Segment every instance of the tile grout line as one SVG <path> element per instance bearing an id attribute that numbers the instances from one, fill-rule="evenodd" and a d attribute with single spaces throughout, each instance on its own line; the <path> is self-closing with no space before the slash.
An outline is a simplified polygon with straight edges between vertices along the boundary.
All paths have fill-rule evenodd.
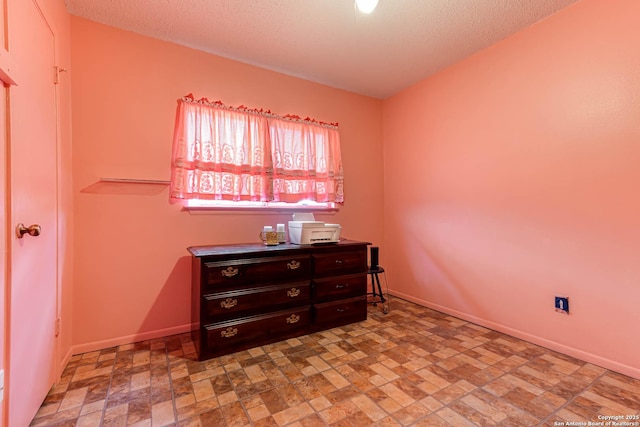
<path id="1" fill-rule="evenodd" d="M 283 352 L 281 356 L 274 358 L 268 354 L 270 353 L 263 350 L 265 354 L 269 357 L 269 361 L 273 363 L 274 365 L 283 376 L 285 378 L 287 378 L 288 383 L 295 389 L 297 393 L 299 393 L 301 397 L 303 397 L 305 402 L 308 403 L 307 399 L 303 395 L 296 384 L 292 381 L 288 379 L 287 375 L 283 372 L 281 368 L 275 361 L 276 359 L 285 358 L 290 361 Z M 247 414 L 250 423 L 253 427 L 255 425 L 254 421 L 250 419 L 250 415 L 241 399 L 239 399 L 241 403 L 243 408 Z M 271 388 L 276 391 L 280 397 L 284 399 L 284 397 L 280 393 L 277 386 L 275 385 Z M 282 427 L 286 426 L 288 424 L 292 424 L 301 420 L 296 420 L 289 422 L 285 423 Z M 313 410 L 315 414 L 319 415 L 315 409 L 309 403 L 309 405 Z M 270 417 L 277 423 L 274 418 L 270 412 Z M 304 351 L 303 349 L 299 352 Z M 288 407 L 287 409 L 292 408 Z M 304 345 L 304 343 L 301 344 Z"/>
<path id="2" fill-rule="evenodd" d="M 253 426 L 255 425 L 253 421 L 250 416 L 249 412 L 240 396 L 236 392 L 236 387 L 237 386 L 233 385 L 233 390 L 236 395 L 237 400 L 245 414 L 250 425 Z M 227 418 L 222 410 L 222 404 L 221 406 L 218 398 L 218 403 L 221 409 L 222 415 L 226 425 L 229 425 Z M 223 367 L 228 380 L 232 385 L 231 379 L 228 374 L 228 371 Z M 244 367 L 238 362 L 241 367 L 244 371 Z M 214 394 L 215 396 L 215 389 Z"/>
<path id="3" fill-rule="evenodd" d="M 443 409 L 448 408 L 461 416 L 467 421 L 474 425 L 479 426 L 479 424 L 471 420 L 465 415 L 463 415 L 451 407 L 451 405 L 462 400 L 464 397 L 472 395 L 473 392 L 477 390 L 482 390 L 488 393 L 496 399 L 502 399 L 502 397 L 484 389 L 484 387 L 491 382 L 501 378 L 509 374 L 514 375 L 512 374 L 523 365 L 520 365 L 503 372 L 502 374 L 497 377 L 493 378 L 488 382 L 480 386 L 470 383 L 474 386 L 474 390 L 465 393 L 445 404 L 441 407 L 414 420 L 411 425 L 419 421 L 423 420 L 432 415 L 438 416 L 437 413 Z M 522 414 L 535 417 L 535 415 L 527 413 L 527 411 L 514 405 L 509 405 Z M 395 421 L 402 425 L 403 425 L 394 414 L 389 414 Z M 462 352 L 458 352 L 458 354 L 463 354 L 476 347 L 472 347 Z M 487 415 L 476 409 L 472 408 L 477 412 L 481 413 L 483 415 Z M 456 384 L 451 382 L 450 385 L 444 388 L 446 388 Z M 428 366 L 438 365 L 436 362 Z M 433 396 L 433 392 L 427 395 Z M 544 420 L 538 420 L 540 423 Z M 509 357 L 514 355 L 513 353 Z M 469 322 L 464 321 L 468 324 Z"/>
<path id="4" fill-rule="evenodd" d="M 296 391 L 298 393 L 304 398 L 306 403 L 310 406 L 313 411 L 313 414 L 317 415 L 326 425 L 326 422 L 322 416 L 321 417 L 320 411 L 316 410 L 310 402 L 305 398 L 298 385 L 293 382 L 289 381 L 291 385 Z M 314 349 L 315 354 L 321 359 L 322 359 L 321 355 Z M 323 359 L 323 361 L 329 365 L 332 369 L 336 368 Z M 280 370 L 279 365 L 278 368 L 285 378 L 287 378 L 286 374 Z M 303 374 L 301 371 L 301 373 L 306 380 L 310 376 Z M 301 420 L 296 420 L 285 424 L 292 424 Z M 321 372 L 319 371 L 316 373 L 321 374 Z M 287 357 L 286 355 L 281 357 Z M 287 358 L 290 362 L 292 361 Z M 332 329 L 327 330 L 331 331 Z M 304 341 L 303 344 L 304 346 Z M 305 350 L 300 350 L 303 351 Z M 316 370 L 317 372 L 317 367 Z"/>
<path id="5" fill-rule="evenodd" d="M 541 421 L 548 422 L 552 417 L 556 415 L 563 409 L 569 405 L 569 404 L 574 402 L 576 398 L 583 394 L 586 391 L 592 388 L 594 384 L 602 378 L 607 375 L 608 371 L 605 370 L 589 383 L 582 388 L 580 390 L 578 393 L 573 393 L 572 397 L 566 402 Z"/>
<path id="6" fill-rule="evenodd" d="M 167 373 L 169 382 L 169 387 L 171 394 L 172 407 L 174 416 L 174 422 L 177 423 L 179 422 L 176 404 L 175 390 L 174 389 L 172 376 L 171 365 L 168 348 L 168 344 L 166 339 L 163 339 L 166 365 L 167 369 Z M 153 426 L 153 415 L 151 415 L 151 423 Z"/>
<path id="7" fill-rule="evenodd" d="M 109 385 L 106 392 L 105 399 L 101 413 L 100 422 L 99 426 L 103 426 L 104 422 L 104 418 L 106 414 L 107 407 L 113 379 L 114 375 L 116 361 L 120 350 L 120 346 L 116 346 L 115 349 L 116 349 L 114 358 L 113 358 L 109 380 Z"/>

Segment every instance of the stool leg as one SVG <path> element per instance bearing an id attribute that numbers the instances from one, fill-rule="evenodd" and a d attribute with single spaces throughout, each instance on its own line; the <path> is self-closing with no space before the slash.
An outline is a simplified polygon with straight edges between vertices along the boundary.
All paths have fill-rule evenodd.
<path id="1" fill-rule="evenodd" d="M 376 296 L 376 290 L 374 280 L 374 274 L 371 274 L 371 284 L 373 300 L 373 305 L 375 306 L 377 305 Z"/>
<path id="2" fill-rule="evenodd" d="M 378 289 L 378 291 L 380 295 L 381 302 L 383 303 L 385 302 L 385 298 L 383 296 L 382 289 L 381 291 L 381 286 L 378 274 L 376 272 L 375 274 L 375 278 L 377 283 Z"/>

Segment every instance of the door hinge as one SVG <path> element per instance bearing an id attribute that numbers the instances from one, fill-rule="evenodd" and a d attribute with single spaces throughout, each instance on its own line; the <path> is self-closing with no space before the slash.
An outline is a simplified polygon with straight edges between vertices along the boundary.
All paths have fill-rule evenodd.
<path id="1" fill-rule="evenodd" d="M 67 69 L 59 67 L 60 66 L 54 66 L 54 84 L 59 84 L 60 82 L 60 73 L 63 72 L 67 72 Z"/>
<path id="2" fill-rule="evenodd" d="M 55 337 L 58 337 L 60 333 L 60 318 L 57 318 L 55 322 Z"/>

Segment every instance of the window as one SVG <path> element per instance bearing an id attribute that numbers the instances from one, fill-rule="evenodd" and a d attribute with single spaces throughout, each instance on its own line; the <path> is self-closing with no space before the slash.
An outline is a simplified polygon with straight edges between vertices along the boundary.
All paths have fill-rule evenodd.
<path id="1" fill-rule="evenodd" d="M 343 179 L 339 133 L 337 125 L 291 116 L 278 116 L 268 111 L 229 107 L 219 102 L 211 102 L 205 99 L 196 100 L 190 95 L 179 100 L 174 134 L 172 164 L 171 198 L 188 200 L 187 206 L 205 203 L 195 201 L 221 201 L 215 205 L 231 204 L 236 207 L 249 203 L 258 203 L 256 207 L 288 206 L 302 203 L 327 205 L 344 202 Z"/>

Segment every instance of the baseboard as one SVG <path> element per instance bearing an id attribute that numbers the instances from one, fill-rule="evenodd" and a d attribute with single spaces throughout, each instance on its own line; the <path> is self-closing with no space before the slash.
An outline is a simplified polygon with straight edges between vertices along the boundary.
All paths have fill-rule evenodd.
<path id="1" fill-rule="evenodd" d="M 69 361 L 73 354 L 73 350 L 71 346 L 63 358 L 58 368 L 58 370 L 56 376 L 56 382 L 58 382 L 61 378 L 62 374 L 64 371 Z"/>
<path id="2" fill-rule="evenodd" d="M 453 316 L 473 323 L 523 340 L 578 359 L 640 380 L 640 369 L 573 348 L 541 337 L 529 334 L 519 330 L 465 313 L 402 293 L 403 292 L 389 291 L 390 294 L 397 297 Z"/>
<path id="3" fill-rule="evenodd" d="M 190 332 L 192 327 L 191 324 L 184 324 L 179 326 L 151 331 L 138 333 L 136 334 L 87 343 L 73 346 L 70 353 L 77 354 L 99 350 L 111 347 L 143 341 L 183 333 Z"/>

